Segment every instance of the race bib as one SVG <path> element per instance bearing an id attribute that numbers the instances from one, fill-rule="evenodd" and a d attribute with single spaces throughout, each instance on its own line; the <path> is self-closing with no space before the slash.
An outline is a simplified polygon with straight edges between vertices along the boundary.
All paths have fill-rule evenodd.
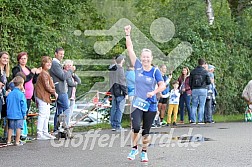
<path id="1" fill-rule="evenodd" d="M 138 97 L 135 97 L 133 101 L 133 107 L 137 108 L 143 111 L 148 111 L 150 106 L 150 103 L 145 100 Z"/>

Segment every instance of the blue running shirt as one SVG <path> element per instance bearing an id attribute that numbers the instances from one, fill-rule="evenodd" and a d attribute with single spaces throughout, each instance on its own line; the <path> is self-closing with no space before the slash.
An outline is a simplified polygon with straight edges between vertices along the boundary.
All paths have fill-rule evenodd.
<path id="1" fill-rule="evenodd" d="M 150 103 L 149 111 L 154 112 L 158 111 L 157 110 L 157 100 L 156 95 L 152 96 L 152 98 L 147 98 L 147 93 L 150 92 L 154 91 L 156 86 L 158 82 L 163 81 L 162 75 L 159 69 L 158 69 L 154 67 L 149 71 L 144 71 L 142 65 L 142 64 L 138 58 L 137 57 L 135 64 L 135 96 L 139 97 L 143 99 L 144 99 Z"/>

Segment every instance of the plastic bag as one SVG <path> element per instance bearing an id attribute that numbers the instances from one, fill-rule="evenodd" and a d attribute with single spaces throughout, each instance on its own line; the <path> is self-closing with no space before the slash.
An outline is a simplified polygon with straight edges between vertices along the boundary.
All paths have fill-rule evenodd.
<path id="1" fill-rule="evenodd" d="M 245 122 L 252 122 L 252 111 L 247 105 L 245 112 Z"/>

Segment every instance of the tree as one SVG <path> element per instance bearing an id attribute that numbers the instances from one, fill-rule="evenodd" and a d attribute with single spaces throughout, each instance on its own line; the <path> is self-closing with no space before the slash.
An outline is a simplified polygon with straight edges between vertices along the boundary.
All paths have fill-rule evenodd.
<path id="1" fill-rule="evenodd" d="M 229 5 L 231 12 L 231 14 L 232 18 L 236 20 L 237 18 L 238 17 L 242 15 L 243 11 L 251 7 L 252 5 L 252 0 L 228 0 Z"/>
<path id="2" fill-rule="evenodd" d="M 213 11 L 211 0 L 206 0 L 206 5 L 207 5 L 206 9 L 206 13 L 208 18 L 209 25 L 213 25 L 214 19 L 214 9 Z"/>

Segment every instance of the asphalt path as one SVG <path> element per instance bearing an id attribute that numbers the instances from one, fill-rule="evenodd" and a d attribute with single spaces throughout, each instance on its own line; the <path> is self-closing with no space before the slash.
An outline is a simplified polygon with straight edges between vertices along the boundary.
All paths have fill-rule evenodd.
<path id="1" fill-rule="evenodd" d="M 220 123 L 201 125 L 179 125 L 176 127 L 166 127 L 151 129 L 151 133 L 152 142 L 148 149 L 149 163 L 141 163 L 138 154 L 135 160 L 131 161 L 126 158 L 131 148 L 131 143 L 129 131 L 123 132 L 113 132 L 110 130 L 98 130 L 79 133 L 75 133 L 75 138 L 71 140 L 63 140 L 39 141 L 35 140 L 22 146 L 11 146 L 0 148 L 0 166 L 5 167 L 12 167 L 16 166 L 25 167 L 29 166 L 36 167 L 60 167 L 64 166 L 77 167 L 81 166 L 90 167 L 111 167 L 144 166 L 164 167 L 171 166 L 192 166 L 196 167 L 205 166 L 235 167 L 240 166 L 252 166 L 252 123 L 240 122 L 242 123 Z"/>

